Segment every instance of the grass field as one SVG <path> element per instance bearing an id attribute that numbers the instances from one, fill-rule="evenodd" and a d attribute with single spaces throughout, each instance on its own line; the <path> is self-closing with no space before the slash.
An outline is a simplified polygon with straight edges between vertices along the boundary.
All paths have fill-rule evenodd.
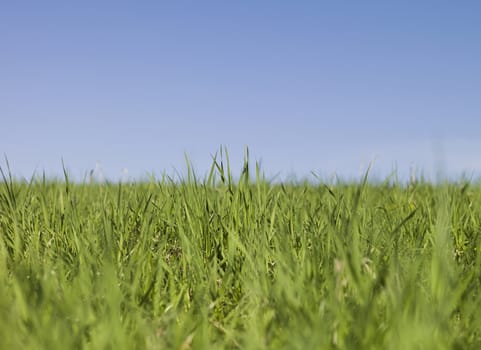
<path id="1" fill-rule="evenodd" d="M 118 184 L 69 183 L 68 176 L 62 181 L 37 178 L 31 181 L 14 181 L 3 167 L 4 178 L 0 185 L 0 349 L 376 349 L 481 349 L 481 239 L 481 186 L 465 182 L 436 185 L 422 182 L 400 185 L 387 182 L 372 184 L 367 181 L 332 185 L 307 183 L 268 183 L 258 169 L 245 170 L 234 181 L 225 160 L 216 159 L 207 177 L 198 180 L 190 169 L 184 179 L 173 181 L 167 177 L 142 183 Z"/>

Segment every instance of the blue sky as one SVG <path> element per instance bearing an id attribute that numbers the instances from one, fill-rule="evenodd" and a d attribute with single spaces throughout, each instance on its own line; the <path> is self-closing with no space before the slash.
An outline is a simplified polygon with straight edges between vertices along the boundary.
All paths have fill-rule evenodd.
<path id="1" fill-rule="evenodd" d="M 72 175 L 80 180 L 90 169 L 101 167 L 106 177 L 117 180 L 125 168 L 132 179 L 185 169 L 184 153 L 190 157 L 199 174 L 204 174 L 220 145 L 227 145 L 235 171 L 240 169 L 245 145 L 249 146 L 252 160 L 259 160 L 268 176 L 309 176 L 311 170 L 327 179 L 335 173 L 342 178 L 357 178 L 370 161 L 374 161 L 373 175 L 383 178 L 396 169 L 401 177 L 406 177 L 412 168 L 430 177 L 439 167 L 453 177 L 465 172 L 476 177 L 481 173 L 481 2 L 477 1 L 437 1 L 129 1 L 11 1 L 0 4 L 0 152 L 6 154 L 16 175 L 29 177 L 35 171 L 60 176 L 62 157 Z"/>

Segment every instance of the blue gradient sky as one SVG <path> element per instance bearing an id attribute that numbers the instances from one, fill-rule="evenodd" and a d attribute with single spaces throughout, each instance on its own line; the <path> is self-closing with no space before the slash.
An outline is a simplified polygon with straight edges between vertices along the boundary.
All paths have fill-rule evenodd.
<path id="1" fill-rule="evenodd" d="M 481 175 L 481 2 L 477 1 L 436 1 L 236 1 L 81 1 L 11 1 L 0 4 L 0 152 L 7 155 L 15 174 L 28 177 L 35 171 L 52 175 L 61 174 L 61 158 L 73 175 L 80 179 L 99 162 L 107 178 L 118 179 L 124 167 L 132 178 L 185 169 L 184 153 L 188 154 L 201 176 L 210 165 L 211 157 L 222 143 L 229 148 L 234 169 L 239 170 L 245 144 L 249 146 L 253 160 L 260 160 L 267 175 L 307 177 L 312 170 L 326 179 L 335 173 L 344 178 L 357 178 L 370 161 L 374 160 L 373 176 L 385 177 L 397 166 L 400 177 L 406 177 L 412 167 L 430 177 L 439 166 L 454 177 L 464 171 L 470 176 Z"/>

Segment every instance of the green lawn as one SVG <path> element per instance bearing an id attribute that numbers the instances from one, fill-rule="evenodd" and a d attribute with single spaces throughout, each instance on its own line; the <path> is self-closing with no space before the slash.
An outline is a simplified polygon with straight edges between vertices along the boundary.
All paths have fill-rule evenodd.
<path id="1" fill-rule="evenodd" d="M 168 178 L 137 184 L 82 184 L 40 179 L 25 182 L 12 180 L 6 173 L 0 184 L 0 349 L 401 349 L 481 349 L 481 239 L 481 186 L 467 183 L 436 185 L 420 182 L 403 186 L 390 183 L 348 183 L 331 186 L 323 183 L 274 184 L 265 180 L 258 170 L 250 179 L 245 171 L 233 181 L 226 162 L 214 161 L 211 174 L 200 180 L 190 171 L 183 180 L 173 181 Z"/>

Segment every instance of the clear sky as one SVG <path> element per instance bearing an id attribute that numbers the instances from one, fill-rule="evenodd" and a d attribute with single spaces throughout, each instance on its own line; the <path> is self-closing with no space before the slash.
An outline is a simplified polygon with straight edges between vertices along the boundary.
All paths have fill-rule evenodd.
<path id="1" fill-rule="evenodd" d="M 249 146 L 252 160 L 259 160 L 268 176 L 308 176 L 312 170 L 326 179 L 335 173 L 344 178 L 357 178 L 370 161 L 374 161 L 373 176 L 385 177 L 397 167 L 400 176 L 408 176 L 411 167 L 430 176 L 439 167 L 449 174 L 481 175 L 481 1 L 47 1 L 19 1 L 2 1 L 0 8 L 0 151 L 7 156 L 16 175 L 29 177 L 35 171 L 55 175 L 62 174 L 62 157 L 73 177 L 82 178 L 91 169 L 101 167 L 106 177 L 117 180 L 126 168 L 131 178 L 185 169 L 184 153 L 189 156 L 200 175 L 204 174 L 220 144 L 228 147 L 234 169 L 240 169 L 244 146 Z"/>

